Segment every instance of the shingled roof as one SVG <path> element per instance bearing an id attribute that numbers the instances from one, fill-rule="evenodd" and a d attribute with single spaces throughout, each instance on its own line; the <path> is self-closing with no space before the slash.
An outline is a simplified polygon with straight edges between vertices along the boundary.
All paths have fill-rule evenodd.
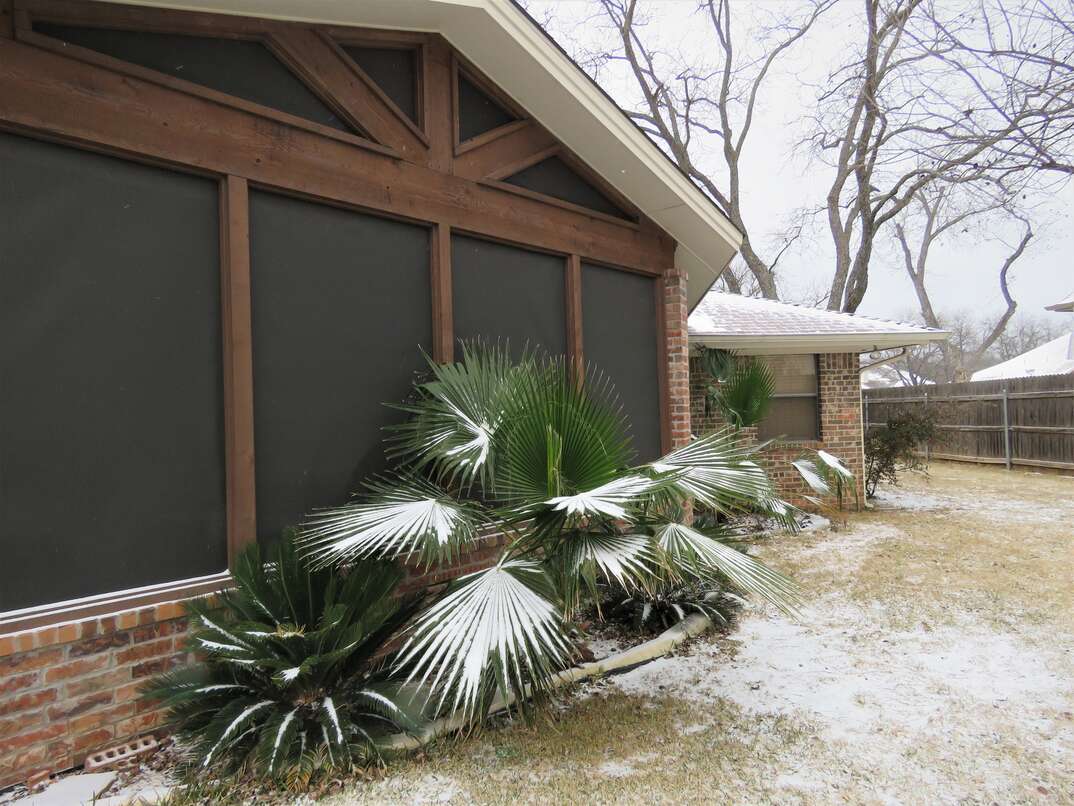
<path id="1" fill-rule="evenodd" d="M 912 345 L 945 339 L 949 334 L 945 331 L 899 322 L 824 310 L 770 300 L 736 295 L 713 290 L 706 295 L 689 317 L 690 342 L 750 353 L 829 352 L 833 351 L 862 352 Z"/>

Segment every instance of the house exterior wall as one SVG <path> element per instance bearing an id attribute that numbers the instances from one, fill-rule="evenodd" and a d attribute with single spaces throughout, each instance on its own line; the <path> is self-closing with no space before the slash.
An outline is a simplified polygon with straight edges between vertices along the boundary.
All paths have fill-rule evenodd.
<path id="1" fill-rule="evenodd" d="M 90 144 L 94 150 L 212 176 L 220 181 L 225 315 L 229 558 L 254 539 L 249 210 L 250 186 L 428 226 L 434 357 L 445 361 L 453 358 L 455 334 L 452 321 L 452 234 L 463 233 L 563 257 L 566 268 L 569 359 L 578 366 L 584 364 L 579 275 L 584 260 L 653 278 L 656 298 L 662 448 L 683 446 L 691 438 L 686 274 L 673 268 L 675 242 L 644 215 L 629 223 L 518 189 L 489 178 L 558 147 L 554 137 L 522 111 L 510 131 L 460 145 L 451 88 L 460 69 L 480 79 L 437 35 L 375 32 L 355 32 L 356 42 L 386 41 L 422 49 L 423 116 L 421 132 L 344 69 L 327 41 L 351 36 L 337 28 L 317 32 L 300 24 L 98 4 L 55 4 L 48 0 L 24 0 L 17 25 L 5 11 L 11 4 L 0 0 L 0 61 L 11 68 L 0 82 L 0 128 L 14 128 L 21 136 L 71 144 Z M 183 603 L 226 585 L 226 573 L 196 582 L 185 579 L 130 599 L 110 594 L 90 604 L 59 605 L 29 614 L 0 612 L 0 788 L 81 764 L 89 754 L 161 729 L 162 711 L 138 699 L 138 689 L 153 674 L 193 661 L 184 644 L 188 626 Z M 241 38 L 272 37 L 296 64 L 324 66 L 322 90 L 377 141 L 326 130 L 248 103 L 242 103 L 75 48 L 68 49 L 29 28 L 37 12 L 79 24 L 212 33 Z M 488 537 L 450 568 L 409 568 L 401 590 L 410 591 L 488 567 L 498 559 L 504 538 Z M 96 88 L 91 98 L 82 90 L 88 82 Z"/>
<path id="2" fill-rule="evenodd" d="M 762 463 L 782 495 L 793 504 L 807 508 L 812 506 L 802 498 L 811 492 L 790 463 L 806 450 L 824 450 L 842 460 L 854 472 L 859 499 L 864 501 L 864 464 L 861 397 L 858 354 L 854 353 L 827 353 L 818 355 L 818 403 L 820 411 L 820 440 L 802 440 L 773 445 L 761 455 Z M 724 425 L 718 412 L 705 412 L 705 391 L 712 381 L 695 357 L 690 363 L 690 406 L 695 435 L 703 435 Z M 757 428 L 743 428 L 743 439 L 753 444 L 758 442 Z"/>

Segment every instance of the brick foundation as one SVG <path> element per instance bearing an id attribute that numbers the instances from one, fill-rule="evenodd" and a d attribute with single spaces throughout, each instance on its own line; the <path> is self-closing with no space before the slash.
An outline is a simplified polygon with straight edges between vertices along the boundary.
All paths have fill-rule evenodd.
<path id="1" fill-rule="evenodd" d="M 160 723 L 163 711 L 138 700 L 138 688 L 152 675 L 190 661 L 182 646 L 188 624 L 180 602 L 172 602 L 0 637 L 0 789 L 19 783 L 41 771 L 57 771 L 81 764 L 88 754 L 152 730 Z"/>
<path id="2" fill-rule="evenodd" d="M 858 354 L 854 353 L 819 354 L 818 361 L 818 385 L 821 440 L 795 441 L 775 445 L 762 454 L 762 463 L 782 495 L 793 504 L 805 507 L 809 504 L 801 497 L 811 492 L 790 463 L 808 449 L 826 451 L 839 458 L 854 472 L 860 500 L 864 501 L 864 463 Z M 712 382 L 711 378 L 701 367 L 697 359 L 691 359 L 690 371 L 691 415 L 696 434 L 702 435 L 724 425 L 718 412 L 705 413 L 705 390 Z M 753 428 L 743 429 L 743 438 L 750 443 L 757 443 L 757 430 Z"/>
<path id="3" fill-rule="evenodd" d="M 22 782 L 40 773 L 61 771 L 80 765 L 91 753 L 154 731 L 162 722 L 164 711 L 140 700 L 138 690 L 150 676 L 195 660 L 183 647 L 188 627 L 183 600 L 58 625 L 45 627 L 0 637 L 0 790 Z M 490 567 L 499 557 L 506 538 L 500 535 L 484 536 L 476 547 L 447 568 L 408 566 L 399 592 L 408 593 Z"/>

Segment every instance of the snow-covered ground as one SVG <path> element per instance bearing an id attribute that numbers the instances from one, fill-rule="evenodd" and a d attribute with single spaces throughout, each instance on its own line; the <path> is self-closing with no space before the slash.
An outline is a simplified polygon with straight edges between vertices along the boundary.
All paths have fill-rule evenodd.
<path id="1" fill-rule="evenodd" d="M 727 637 L 700 639 L 681 652 L 582 689 L 555 724 L 499 729 L 431 760 L 443 777 L 430 779 L 428 762 L 395 773 L 348 802 L 656 802 L 960 804 L 1074 803 L 1074 479 L 945 464 L 934 468 L 932 479 L 909 477 L 901 487 L 883 489 L 874 512 L 851 518 L 850 529 L 774 537 L 759 546 L 758 556 L 798 579 L 811 602 L 801 622 L 753 605 L 742 615 L 738 629 Z"/>

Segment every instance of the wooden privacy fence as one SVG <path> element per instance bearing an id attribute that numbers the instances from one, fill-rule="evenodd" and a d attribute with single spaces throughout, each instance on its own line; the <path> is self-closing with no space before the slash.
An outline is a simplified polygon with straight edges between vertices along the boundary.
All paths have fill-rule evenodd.
<path id="1" fill-rule="evenodd" d="M 1074 470 L 1074 374 L 945 384 L 929 386 L 865 390 L 863 395 L 864 419 L 868 428 L 886 424 L 891 417 L 910 407 L 929 407 L 937 416 L 937 424 L 943 433 L 940 443 L 930 455 L 934 458 L 1004 464 L 1008 468 L 1019 465 Z"/>

